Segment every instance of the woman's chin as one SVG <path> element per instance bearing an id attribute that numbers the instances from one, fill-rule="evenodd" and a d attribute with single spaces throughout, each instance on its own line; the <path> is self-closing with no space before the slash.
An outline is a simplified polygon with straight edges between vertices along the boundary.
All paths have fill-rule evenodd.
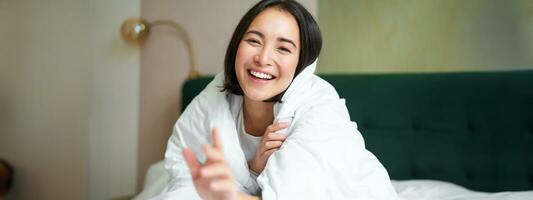
<path id="1" fill-rule="evenodd" d="M 274 96 L 263 94 L 255 94 L 251 93 L 253 94 L 246 95 L 246 99 L 254 101 L 265 101 L 270 99 Z"/>
<path id="2" fill-rule="evenodd" d="M 250 99 L 250 97 L 247 99 L 254 101 L 259 101 L 257 102 L 261 101 L 262 102 L 270 99 L 271 98 L 263 97 L 251 97 Z"/>

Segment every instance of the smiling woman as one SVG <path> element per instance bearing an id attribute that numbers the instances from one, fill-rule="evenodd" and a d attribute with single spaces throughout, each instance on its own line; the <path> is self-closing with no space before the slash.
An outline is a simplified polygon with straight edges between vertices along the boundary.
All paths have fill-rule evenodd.
<path id="1" fill-rule="evenodd" d="M 309 12 L 297 2 L 286 0 L 266 0 L 258 3 L 247 12 L 238 24 L 227 49 L 224 69 L 189 105 L 178 120 L 167 146 L 165 165 L 171 178 L 164 192 L 156 199 L 347 199 L 396 199 L 396 195 L 385 169 L 372 153 L 365 149 L 363 140 L 355 123 L 350 120 L 344 101 L 330 84 L 314 74 L 322 43 L 319 27 Z"/>
<path id="2" fill-rule="evenodd" d="M 275 8 L 269 8 L 258 15 L 249 27 L 239 45 L 237 52 L 235 66 L 235 73 L 227 72 L 231 76 L 236 74 L 239 85 L 244 93 L 245 103 L 256 101 L 261 102 L 281 93 L 287 88 L 293 79 L 300 51 L 299 46 L 299 35 L 298 24 L 291 14 Z"/>
<path id="3" fill-rule="evenodd" d="M 272 67 L 272 63 L 267 63 L 274 61 L 283 67 L 284 71 L 292 71 L 289 77 L 285 76 L 285 79 L 290 78 L 289 82 L 307 66 L 314 62 L 320 52 L 322 44 L 322 40 L 319 28 L 312 16 L 301 6 L 296 6 L 296 4 L 287 3 L 276 5 L 266 2 L 262 4 L 258 4 L 247 13 L 245 15 L 237 26 L 227 50 L 225 61 L 225 72 L 224 89 L 233 94 L 240 95 L 244 95 L 240 84 L 243 79 L 238 79 L 235 71 L 241 70 L 245 60 L 248 56 L 248 62 L 253 61 L 256 66 L 261 64 Z M 279 101 L 283 93 L 280 91 L 270 101 Z M 287 66 L 292 67 L 296 69 L 287 70 Z M 273 74 L 265 73 L 263 74 L 274 76 Z M 285 90 L 289 85 L 285 85 Z M 272 71 L 272 69 L 263 69 L 268 70 Z"/>

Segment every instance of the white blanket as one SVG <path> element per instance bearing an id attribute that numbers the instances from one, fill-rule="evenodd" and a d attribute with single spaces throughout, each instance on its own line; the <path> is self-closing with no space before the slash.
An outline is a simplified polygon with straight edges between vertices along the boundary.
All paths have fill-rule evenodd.
<path id="1" fill-rule="evenodd" d="M 223 144 L 224 154 L 236 180 L 240 192 L 257 195 L 261 192 L 262 199 L 363 199 L 368 200 L 377 199 L 392 200 L 397 198 L 396 193 L 384 168 L 374 155 L 365 149 L 364 141 L 355 123 L 351 121 L 343 99 L 340 99 L 333 86 L 314 74 L 316 61 L 297 76 L 282 98 L 282 102 L 274 105 L 274 122 L 291 121 L 291 126 L 282 132 L 288 136 L 281 148 L 270 157 L 265 168 L 256 181 L 251 175 L 238 139 L 236 124 L 237 113 L 242 103 L 242 97 L 225 93 L 220 91 L 224 77 L 221 72 L 189 105 L 176 123 L 173 133 L 168 143 L 165 158 L 165 166 L 171 178 L 163 193 L 155 199 L 200 199 L 195 191 L 188 168 L 182 156 L 181 152 L 184 147 L 191 147 L 202 163 L 206 160 L 201 150 L 201 144 L 210 143 L 210 129 L 218 128 Z"/>
<path id="2" fill-rule="evenodd" d="M 398 193 L 399 199 L 406 200 L 533 200 L 533 191 L 512 191 L 493 193 L 489 193 L 473 191 L 452 183 L 435 180 L 404 180 L 400 181 L 396 180 L 392 180 L 392 183 Z M 133 200 L 145 200 L 157 195 L 162 192 L 170 178 L 165 170 L 163 160 L 150 167 L 147 173 L 143 190 L 142 192 L 133 198 Z"/>

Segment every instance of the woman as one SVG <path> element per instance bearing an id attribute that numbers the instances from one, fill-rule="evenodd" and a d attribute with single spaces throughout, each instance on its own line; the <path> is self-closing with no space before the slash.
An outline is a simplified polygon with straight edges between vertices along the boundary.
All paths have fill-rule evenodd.
<path id="1" fill-rule="evenodd" d="M 354 122 L 350 121 L 346 107 L 332 86 L 314 74 L 317 57 L 320 52 L 322 40 L 317 23 L 305 8 L 295 1 L 267 0 L 258 3 L 248 11 L 238 24 L 227 49 L 224 73 L 218 75 L 188 106 L 176 124 L 166 150 L 166 168 L 172 178 L 160 199 L 265 199 L 395 199 L 396 195 L 386 171 L 376 158 L 364 148 L 364 142 Z"/>

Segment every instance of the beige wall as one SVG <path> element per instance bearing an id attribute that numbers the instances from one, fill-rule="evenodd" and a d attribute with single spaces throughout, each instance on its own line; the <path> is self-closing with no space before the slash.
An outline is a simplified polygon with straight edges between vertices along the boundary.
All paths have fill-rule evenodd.
<path id="1" fill-rule="evenodd" d="M 90 92 L 88 136 L 89 150 L 89 161 L 87 199 L 95 200 L 106 199 L 133 194 L 136 190 L 137 170 L 137 149 L 138 129 L 140 49 L 136 46 L 127 45 L 121 38 L 119 32 L 121 24 L 127 18 L 140 16 L 140 0 L 90 0 L 90 19 L 91 23 L 90 36 L 91 69 L 90 74 Z"/>
<path id="2" fill-rule="evenodd" d="M 320 25 L 324 36 L 324 46 L 318 66 L 319 72 L 330 73 L 407 72 L 454 71 L 533 69 L 533 16 L 532 11 L 533 1 L 525 0 L 437 0 L 425 1 L 407 0 L 403 1 L 391 0 L 376 1 L 372 0 L 319 0 Z"/>
<path id="3" fill-rule="evenodd" d="M 118 30 L 122 21 L 128 17 L 139 15 L 140 2 L 129 0 L 114 1 L 96 0 L 20 0 L 16 1 L 0 1 L 0 157 L 9 160 L 16 169 L 15 185 L 7 199 L 27 200 L 40 199 L 106 199 L 135 192 L 137 148 L 139 71 L 139 48 L 125 45 L 120 39 Z"/>
<path id="4" fill-rule="evenodd" d="M 88 98 L 90 58 L 89 53 L 89 24 L 88 1 L 56 1 L 52 7 L 49 2 L 36 0 L 34 1 L 0 1 L 0 157 L 7 159 L 13 164 L 17 173 L 14 189 L 7 199 L 83 199 L 86 193 L 87 148 L 86 135 L 88 116 Z"/>
<path id="5" fill-rule="evenodd" d="M 150 164 L 163 159 L 163 154 L 174 123 L 179 115 L 181 87 L 188 72 L 189 61 L 186 49 L 177 36 L 171 29 L 163 27 L 156 27 L 142 49 L 141 56 L 141 96 L 138 170 L 139 184 L 143 181 L 146 170 Z M 232 33 L 238 21 L 251 6 L 257 2 L 249 0 L 198 0 L 194 1 L 186 0 L 142 0 L 142 16 L 150 21 L 160 19 L 170 19 L 179 23 L 190 33 L 196 52 L 199 71 L 204 74 L 214 74 L 222 70 L 225 51 Z M 301 3 L 309 9 L 311 13 L 316 14 L 317 10 L 317 0 L 302 0 Z"/>

